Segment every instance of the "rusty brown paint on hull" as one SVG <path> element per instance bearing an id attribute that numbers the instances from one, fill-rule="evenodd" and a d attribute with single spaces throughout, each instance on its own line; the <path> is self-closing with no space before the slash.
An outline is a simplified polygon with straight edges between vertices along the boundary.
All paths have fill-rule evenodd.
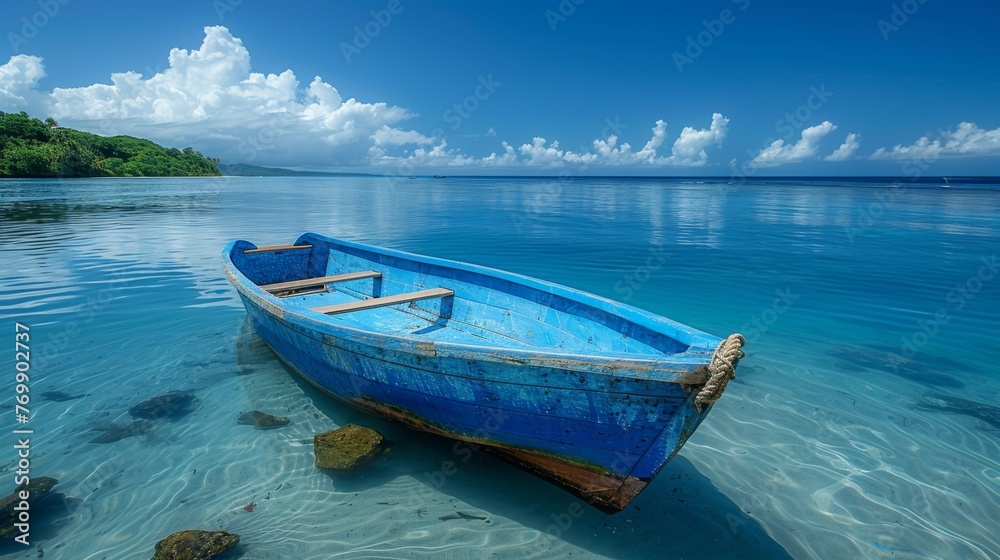
<path id="1" fill-rule="evenodd" d="M 506 461 L 559 486 L 606 513 L 617 513 L 629 504 L 648 484 L 650 480 L 643 480 L 630 476 L 624 477 L 608 472 L 597 465 L 549 454 L 519 448 L 485 437 L 478 437 L 452 432 L 398 407 L 379 403 L 369 398 L 350 401 L 351 405 L 426 432 L 475 444 Z"/>
<path id="2" fill-rule="evenodd" d="M 444 261 L 336 240 L 310 233 L 299 237 L 295 245 L 313 245 L 313 251 L 254 253 L 256 244 L 235 240 L 224 251 L 223 262 L 259 332 L 280 357 L 321 390 L 351 405 L 424 431 L 481 446 L 509 461 L 559 485 L 605 511 L 620 511 L 646 486 L 704 417 L 742 353 L 712 336 L 636 308 L 543 281 L 461 263 Z M 349 274 L 358 266 L 387 275 L 393 288 L 383 294 L 381 285 L 352 291 L 345 299 L 392 298 L 436 288 L 453 294 L 446 304 L 403 308 L 378 315 L 360 313 L 335 320 L 317 313 L 309 298 L 279 299 L 260 286 L 305 285 L 321 277 Z M 711 379 L 717 389 L 696 405 L 695 401 Z M 431 326 L 413 331 L 414 316 Z M 330 301 L 340 311 L 343 301 Z"/>
<path id="3" fill-rule="evenodd" d="M 346 400 L 328 391 L 279 355 L 278 357 L 305 380 L 324 393 L 355 408 L 389 419 L 428 433 L 473 444 L 522 469 L 551 482 L 606 513 L 613 514 L 622 510 L 647 487 L 650 480 L 629 476 L 623 477 L 607 471 L 596 465 L 590 465 L 585 462 L 518 448 L 498 442 L 488 437 L 480 437 L 456 433 L 399 407 L 378 402 L 368 396 L 361 399 Z M 694 427 L 685 422 L 681 444 L 692 434 Z"/>
<path id="4" fill-rule="evenodd" d="M 490 430 L 484 429 L 474 434 L 457 433 L 400 407 L 379 402 L 367 396 L 356 399 L 345 399 L 331 392 L 276 353 L 282 361 L 312 385 L 324 393 L 352 407 L 395 421 L 424 432 L 465 442 L 480 447 L 501 459 L 560 487 L 605 513 L 613 514 L 622 510 L 647 487 L 651 479 L 617 475 L 598 465 L 567 457 L 521 448 L 500 442 L 490 437 Z M 685 418 L 679 443 L 669 455 L 668 462 L 692 434 L 698 423 L 691 418 Z M 699 387 L 692 385 L 679 385 L 689 392 Z M 498 415 L 504 414 L 497 408 Z"/>
<path id="5" fill-rule="evenodd" d="M 486 449 L 503 459 L 559 486 L 606 513 L 616 513 L 624 509 L 650 482 L 630 476 L 623 477 L 607 472 L 602 473 L 579 465 L 571 461 L 562 460 L 557 457 L 514 448 L 486 445 Z"/>

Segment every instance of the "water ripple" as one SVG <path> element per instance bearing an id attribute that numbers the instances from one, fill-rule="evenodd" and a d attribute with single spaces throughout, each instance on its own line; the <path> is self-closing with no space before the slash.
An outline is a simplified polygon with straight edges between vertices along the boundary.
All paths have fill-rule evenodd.
<path id="1" fill-rule="evenodd" d="M 432 179 L 230 179 L 219 180 L 0 181 L 0 316 L 32 326 L 33 471 L 60 479 L 59 490 L 78 502 L 66 521 L 37 529 L 47 552 L 85 559 L 149 557 L 155 541 L 178 529 L 218 527 L 241 534 L 245 558 L 578 558 L 995 558 L 1000 556 L 1000 470 L 1000 436 L 975 415 L 919 407 L 927 392 L 989 404 L 1000 402 L 995 347 L 1000 284 L 986 282 L 955 304 L 955 286 L 965 286 L 995 250 L 1000 223 L 1000 198 L 974 189 L 911 189 L 906 200 L 852 240 L 845 232 L 876 192 L 871 186 L 767 182 L 741 187 L 709 182 L 577 178 L 571 181 L 478 178 Z M 588 508 L 562 526 L 576 499 L 485 454 L 477 454 L 441 483 L 433 474 L 458 461 L 451 443 L 346 409 L 299 380 L 251 336 L 241 338 L 242 306 L 219 268 L 219 250 L 239 236 L 263 243 L 286 243 L 307 230 L 529 274 L 635 304 L 719 335 L 740 329 L 750 338 L 749 355 L 710 417 L 631 508 L 611 518 Z M 351 422 L 375 426 L 393 443 L 390 452 L 357 476 L 332 476 L 313 467 L 311 436 Z M 173 391 L 191 391 L 197 400 L 193 412 L 108 444 L 88 443 L 110 425 L 128 425 L 130 405 Z M 240 413 L 257 409 L 290 418 L 290 426 L 264 432 L 235 423 Z M 936 325 L 938 331 L 902 362 L 905 345 Z M 45 390 L 85 396 L 67 401 L 43 400 Z M 441 520 L 458 511 L 484 516 L 486 520 Z M 23 550 L 0 547 L 0 558 L 20 558 Z"/>

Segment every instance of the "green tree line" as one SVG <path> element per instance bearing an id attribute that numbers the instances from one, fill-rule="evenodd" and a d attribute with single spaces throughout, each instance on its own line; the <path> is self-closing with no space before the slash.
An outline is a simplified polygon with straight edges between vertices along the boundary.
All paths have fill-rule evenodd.
<path id="1" fill-rule="evenodd" d="M 31 117 L 26 113 L 0 113 L 0 178 L 88 177 L 124 176 L 219 176 L 218 159 L 208 158 L 189 147 L 182 150 L 163 147 L 151 141 L 129 136 L 104 137 L 67 128 L 59 128 L 52 118 L 43 121 Z"/>

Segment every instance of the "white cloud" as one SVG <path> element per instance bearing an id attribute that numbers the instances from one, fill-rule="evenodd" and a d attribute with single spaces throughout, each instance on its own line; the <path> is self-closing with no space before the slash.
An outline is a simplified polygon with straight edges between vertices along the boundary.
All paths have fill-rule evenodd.
<path id="1" fill-rule="evenodd" d="M 222 26 L 204 27 L 205 38 L 198 49 L 171 49 L 166 70 L 147 76 L 131 71 L 111 74 L 109 83 L 39 92 L 38 83 L 45 74 L 42 58 L 18 54 L 0 68 L 0 110 L 25 110 L 38 117 L 54 116 L 61 124 L 106 135 L 127 134 L 148 138 L 170 146 L 196 146 L 202 153 L 228 161 L 248 162 L 263 165 L 326 167 L 353 166 L 523 166 L 546 167 L 604 165 L 700 166 L 709 163 L 708 146 L 721 144 L 727 135 L 728 119 L 715 112 L 708 129 L 684 127 L 672 145 L 670 154 L 660 154 L 667 141 L 667 122 L 658 119 L 649 140 L 638 153 L 616 135 L 593 140 L 589 147 L 573 152 L 540 136 L 523 145 L 501 142 L 502 152 L 476 158 L 418 131 L 401 128 L 400 123 L 416 116 L 410 110 L 383 102 L 365 102 L 345 97 L 337 88 L 317 76 L 304 87 L 291 69 L 272 75 L 252 72 L 250 53 L 241 41 Z M 483 137 L 497 136 L 491 126 Z"/>
<path id="2" fill-rule="evenodd" d="M 944 156 L 983 156 L 1000 154 L 1000 128 L 989 130 L 981 129 L 973 122 L 961 122 L 954 131 L 946 131 L 939 134 L 938 138 L 931 140 L 930 136 L 923 136 L 910 146 L 895 145 L 892 149 L 880 148 L 872 155 L 870 159 L 881 160 L 903 160 L 934 159 Z"/>
<path id="3" fill-rule="evenodd" d="M 514 147 L 504 140 L 501 145 L 504 149 L 504 153 L 499 156 L 495 153 L 482 159 L 481 164 L 488 166 L 514 166 L 517 162 L 517 156 Z"/>
<path id="4" fill-rule="evenodd" d="M 711 144 L 721 145 L 727 134 L 729 120 L 719 113 L 714 113 L 709 129 L 696 129 L 692 127 L 684 127 L 672 146 L 671 155 L 658 157 L 657 152 L 665 142 L 666 138 L 667 123 L 659 119 L 652 130 L 653 136 L 640 151 L 635 153 L 635 159 L 641 162 L 655 165 L 700 166 L 707 164 L 708 160 L 708 155 L 705 150 Z"/>
<path id="5" fill-rule="evenodd" d="M 709 129 L 697 130 L 691 127 L 685 127 L 673 145 L 672 154 L 666 163 L 684 166 L 700 166 L 707 164 L 708 156 L 704 149 L 711 144 L 721 145 L 728 131 L 728 124 L 729 120 L 719 113 L 714 113 L 711 124 Z"/>
<path id="6" fill-rule="evenodd" d="M 626 142 L 619 143 L 618 135 L 611 135 L 606 140 L 597 139 L 592 142 L 592 151 L 581 153 L 559 150 L 558 141 L 547 147 L 543 138 L 535 138 L 532 144 L 524 144 L 519 151 L 529 159 L 520 163 L 526 165 L 536 165 L 550 163 L 568 163 L 588 165 L 647 165 L 689 167 L 708 164 L 708 155 L 704 149 L 711 144 L 721 144 L 727 133 L 728 119 L 716 112 L 708 129 L 696 129 L 686 126 L 674 142 L 670 156 L 659 156 L 658 152 L 666 141 L 667 122 L 658 120 L 652 130 L 652 136 L 639 152 L 633 152 L 630 144 Z"/>
<path id="7" fill-rule="evenodd" d="M 751 162 L 760 167 L 773 167 L 789 163 L 800 162 L 815 157 L 818 151 L 820 140 L 837 128 L 827 120 L 820 124 L 803 130 L 799 141 L 794 144 L 786 145 L 783 139 L 776 140 L 769 146 L 761 150 Z"/>
<path id="8" fill-rule="evenodd" d="M 33 96 L 37 95 L 35 91 L 38 81 L 46 75 L 42 63 L 42 59 L 38 57 L 25 55 L 18 55 L 11 57 L 8 63 L 0 66 L 0 108 L 7 110 L 24 110 L 29 108 Z"/>
<path id="9" fill-rule="evenodd" d="M 563 149 L 558 141 L 550 142 L 542 137 L 534 137 L 531 143 L 526 143 L 516 148 L 504 140 L 502 154 L 493 153 L 486 157 L 476 158 L 461 154 L 456 150 L 437 149 L 433 151 L 417 150 L 406 156 L 390 156 L 381 150 L 372 150 L 373 162 L 385 166 L 395 165 L 405 168 L 423 166 L 446 166 L 450 165 L 559 167 L 568 165 L 585 166 L 598 165 L 602 166 L 643 165 L 668 166 L 700 166 L 708 163 L 708 156 L 704 149 L 711 144 L 721 144 L 727 132 L 728 119 L 716 112 L 708 129 L 696 129 L 686 126 L 674 143 L 670 156 L 658 156 L 658 151 L 666 141 L 667 122 L 658 120 L 652 130 L 652 137 L 639 152 L 634 152 L 628 142 L 620 142 L 617 135 L 611 135 L 604 139 L 594 139 L 589 150 L 577 152 Z"/>
<path id="10" fill-rule="evenodd" d="M 637 154 L 638 159 L 648 163 L 655 163 L 657 150 L 661 147 L 665 140 L 666 135 L 667 123 L 661 119 L 656 121 L 654 128 L 652 129 L 653 135 L 651 139 L 646 144 Z"/>
<path id="11" fill-rule="evenodd" d="M 551 146 L 546 147 L 546 139 L 539 137 L 534 137 L 532 144 L 525 144 L 520 147 L 520 153 L 529 158 L 527 165 L 536 165 L 542 163 L 546 164 L 555 163 L 560 163 L 565 152 L 558 149 L 559 145 L 558 141 L 553 142 Z"/>
<path id="12" fill-rule="evenodd" d="M 113 73 L 109 83 L 75 88 L 56 88 L 52 92 L 29 95 L 45 72 L 40 58 L 18 55 L 0 69 L 0 108 L 24 109 L 38 116 L 53 116 L 63 124 L 103 134 L 132 134 L 175 146 L 195 144 L 204 153 L 230 161 L 250 161 L 260 164 L 331 166 L 369 163 L 368 148 L 430 143 L 430 139 L 415 131 L 406 131 L 393 126 L 415 115 L 406 109 L 384 103 L 365 103 L 352 98 L 345 101 L 338 90 L 317 76 L 303 89 L 292 70 L 267 75 L 251 72 L 250 55 L 240 39 L 233 37 L 225 27 L 205 27 L 205 39 L 198 50 L 171 49 L 166 70 L 147 77 L 134 72 Z"/>
<path id="13" fill-rule="evenodd" d="M 433 143 L 433 139 L 413 130 L 405 131 L 387 126 L 384 126 L 375 132 L 372 137 L 376 144 L 380 145 L 397 146 L 409 144 L 415 144 L 424 145 Z"/>
<path id="14" fill-rule="evenodd" d="M 843 144 L 831 154 L 823 159 L 827 161 L 844 161 L 850 159 L 860 146 L 859 134 L 849 133 Z"/>

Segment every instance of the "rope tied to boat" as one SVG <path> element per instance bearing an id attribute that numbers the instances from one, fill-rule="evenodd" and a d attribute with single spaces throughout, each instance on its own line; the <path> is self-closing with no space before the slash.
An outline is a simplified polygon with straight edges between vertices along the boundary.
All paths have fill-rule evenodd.
<path id="1" fill-rule="evenodd" d="M 704 411 L 708 406 L 719 400 L 729 381 L 735 378 L 735 368 L 737 363 L 745 355 L 741 348 L 746 344 L 745 338 L 740 333 L 735 333 L 723 340 L 715 350 L 708 366 L 709 379 L 697 395 L 695 399 L 695 406 L 699 413 Z"/>

